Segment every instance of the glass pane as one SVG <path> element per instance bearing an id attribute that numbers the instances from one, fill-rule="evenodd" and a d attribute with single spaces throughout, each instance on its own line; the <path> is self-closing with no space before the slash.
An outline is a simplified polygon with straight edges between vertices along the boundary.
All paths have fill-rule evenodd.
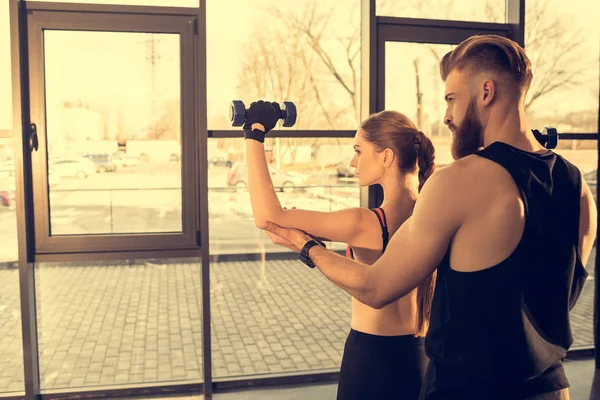
<path id="1" fill-rule="evenodd" d="M 292 1 L 265 0 L 258 2 L 243 0 L 232 0 L 227 2 L 207 1 L 208 128 L 212 130 L 233 129 L 229 117 L 229 106 L 233 99 L 243 100 L 246 106 L 258 99 L 274 101 L 292 101 L 297 105 L 298 119 L 293 129 L 315 129 L 319 130 L 346 129 L 354 130 L 359 122 L 360 88 L 360 0 Z"/>
<path id="2" fill-rule="evenodd" d="M 526 5 L 525 47 L 533 66 L 533 80 L 526 99 L 526 109 L 532 126 L 541 129 L 546 126 L 556 127 L 560 132 L 583 133 L 596 133 L 598 129 L 600 37 L 600 25 L 597 20 L 600 13 L 600 3 L 594 0 L 581 0 L 577 2 L 565 2 L 558 0 L 527 0 Z"/>
<path id="3" fill-rule="evenodd" d="M 359 196 L 360 189 L 354 176 L 354 169 L 348 165 L 354 154 L 352 147 L 353 138 L 323 138 L 319 139 L 297 138 L 266 139 L 267 155 L 271 161 L 270 168 L 273 182 L 282 206 L 301 208 L 320 211 L 332 211 L 352 207 L 360 207 Z M 208 169 L 210 249 L 212 255 L 241 254 L 254 254 L 262 252 L 284 252 L 288 250 L 272 244 L 265 234 L 255 227 L 247 185 L 244 139 L 240 138 L 222 139 L 208 139 L 208 149 L 209 171 Z M 337 249 L 344 249 L 346 245 L 332 244 Z"/>
<path id="4" fill-rule="evenodd" d="M 574 340 L 573 347 L 584 346 L 588 347 L 593 346 L 593 319 L 595 260 L 596 248 L 596 243 L 595 243 L 586 266 L 589 276 L 576 306 L 572 312 L 570 317 Z M 597 141 L 593 140 L 564 140 L 559 143 L 556 153 L 560 154 L 566 159 L 579 167 L 595 198 L 596 198 L 597 179 L 596 176 L 598 165 Z"/>
<path id="5" fill-rule="evenodd" d="M 190 7 L 195 8 L 199 7 L 199 0 L 59 0 L 58 2 L 65 3 L 81 3 L 96 4 L 119 5 L 149 6 L 183 7 Z M 56 0 L 37 0 L 41 2 L 57 2 Z"/>
<path id="6" fill-rule="evenodd" d="M 297 260 L 297 255 L 272 244 L 266 235 L 255 227 L 247 187 L 247 175 L 244 160 L 244 142 L 241 137 L 230 139 L 209 139 L 208 149 L 209 167 L 209 200 L 211 268 L 211 301 L 213 368 L 215 378 L 339 368 L 344 342 L 349 330 L 351 299 L 346 293 L 338 289 L 319 274 L 306 273 L 306 267 Z M 321 211 L 330 211 L 359 206 L 359 190 L 353 169 L 348 165 L 354 154 L 351 138 L 337 139 L 280 138 L 266 140 L 267 155 L 274 184 L 282 206 Z M 343 252 L 346 245 L 334 242 L 328 247 Z"/>
<path id="7" fill-rule="evenodd" d="M 36 268 L 36 292 L 41 389 L 85 388 L 101 386 L 198 381 L 202 379 L 202 342 L 201 327 L 202 317 L 200 271 L 199 259 L 149 260 L 130 260 L 81 263 L 37 263 Z"/>
<path id="8" fill-rule="evenodd" d="M 50 31 L 44 30 L 46 102 L 51 231 L 52 235 L 163 232 L 180 232 L 182 228 L 181 154 L 180 59 L 179 35 L 114 32 Z"/>
<path id="9" fill-rule="evenodd" d="M 453 20 L 487 22 L 504 23 L 506 20 L 506 1 L 500 0 L 438 0 L 434 1 L 422 0 L 376 0 L 376 14 L 379 16 L 386 16 L 410 18 Z"/>
<path id="10" fill-rule="evenodd" d="M 0 395 L 20 395 L 24 390 L 22 332 L 21 330 L 20 295 L 18 259 L 18 250 L 15 196 L 15 172 L 12 130 L 11 58 L 8 2 L 3 2 L 0 6 L 0 87 L 9 89 L 0 91 L 0 280 L 3 286 L 0 292 L 0 314 L 2 318 L 0 325 Z"/>
<path id="11" fill-rule="evenodd" d="M 12 92 L 11 69 L 11 46 L 8 1 L 0 7 L 0 87 L 3 88 L 0 92 L 0 138 L 5 137 L 12 128 Z M 2 159 L 3 155 L 0 155 L 0 159 Z"/>
<path id="12" fill-rule="evenodd" d="M 445 84 L 440 78 L 439 63 L 442 57 L 455 47 L 450 45 L 406 43 L 398 42 L 385 42 L 385 109 L 398 111 L 404 114 L 414 122 L 433 142 L 435 149 L 435 158 L 437 167 L 452 163 L 451 146 L 452 134 L 443 121 L 446 105 L 444 100 Z"/>

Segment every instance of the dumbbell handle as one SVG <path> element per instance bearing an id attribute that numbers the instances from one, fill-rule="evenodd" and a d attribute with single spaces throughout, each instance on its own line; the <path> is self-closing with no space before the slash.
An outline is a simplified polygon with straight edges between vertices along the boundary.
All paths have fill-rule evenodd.
<path id="1" fill-rule="evenodd" d="M 238 100 L 234 100 L 231 105 L 230 110 L 230 117 L 233 126 L 242 126 L 247 116 L 249 109 L 246 109 L 242 101 Z M 284 121 L 282 127 L 290 127 L 294 125 L 296 121 L 296 106 L 291 102 L 285 101 L 283 104 L 286 109 L 280 109 L 280 113 L 277 119 L 281 119 Z"/>
<path id="2" fill-rule="evenodd" d="M 287 111 L 283 109 L 280 110 L 280 115 L 278 119 L 285 119 L 287 116 Z M 247 114 L 249 110 L 250 109 L 247 109 L 245 110 L 246 114 L 247 116 Z"/>

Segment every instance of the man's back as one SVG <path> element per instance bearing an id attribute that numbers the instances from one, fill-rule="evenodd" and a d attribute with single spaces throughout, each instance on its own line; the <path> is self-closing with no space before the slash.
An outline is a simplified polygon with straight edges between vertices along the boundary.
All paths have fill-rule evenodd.
<path id="1" fill-rule="evenodd" d="M 567 313 L 576 301 L 586 277 L 578 249 L 581 193 L 581 175 L 576 168 L 552 152 L 542 155 L 526 152 L 497 141 L 474 156 L 459 161 L 454 165 L 457 189 L 464 201 L 460 204 L 465 217 L 438 269 L 438 280 L 433 302 L 430 331 L 427 337 L 427 351 L 432 361 L 428 373 L 424 395 L 430 394 L 432 399 L 448 390 L 464 398 L 523 398 L 568 387 L 561 360 L 572 342 Z"/>

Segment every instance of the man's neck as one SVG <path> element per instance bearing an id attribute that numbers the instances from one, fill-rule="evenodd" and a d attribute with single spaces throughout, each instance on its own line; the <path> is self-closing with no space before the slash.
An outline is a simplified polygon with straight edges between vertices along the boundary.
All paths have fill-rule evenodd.
<path id="1" fill-rule="evenodd" d="M 529 128 L 523 107 L 514 108 L 505 107 L 498 110 L 491 115 L 487 125 L 483 134 L 484 142 L 484 148 L 495 142 L 499 141 L 528 152 L 538 152 L 546 149 L 535 139 L 535 137 Z"/>

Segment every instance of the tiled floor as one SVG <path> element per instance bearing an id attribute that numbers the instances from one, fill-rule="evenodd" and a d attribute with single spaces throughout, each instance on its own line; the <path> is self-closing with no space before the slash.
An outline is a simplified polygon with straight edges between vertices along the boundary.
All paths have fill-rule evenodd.
<path id="1" fill-rule="evenodd" d="M 200 264 L 194 260 L 170 264 L 146 261 L 131 263 L 42 264 L 36 268 L 36 293 L 41 377 L 42 389 L 76 388 L 118 384 L 171 383 L 202 379 L 201 295 Z M 211 293 L 213 372 L 215 378 L 338 368 L 345 338 L 349 329 L 350 297 L 329 282 L 317 271 L 310 270 L 295 260 L 260 262 L 220 262 L 211 264 Z M 23 389 L 18 282 L 18 272 L 13 269 L 0 269 L 0 280 L 3 284 L 0 301 L 0 393 Z M 590 278 L 571 317 L 577 344 L 592 344 L 593 282 Z"/>

